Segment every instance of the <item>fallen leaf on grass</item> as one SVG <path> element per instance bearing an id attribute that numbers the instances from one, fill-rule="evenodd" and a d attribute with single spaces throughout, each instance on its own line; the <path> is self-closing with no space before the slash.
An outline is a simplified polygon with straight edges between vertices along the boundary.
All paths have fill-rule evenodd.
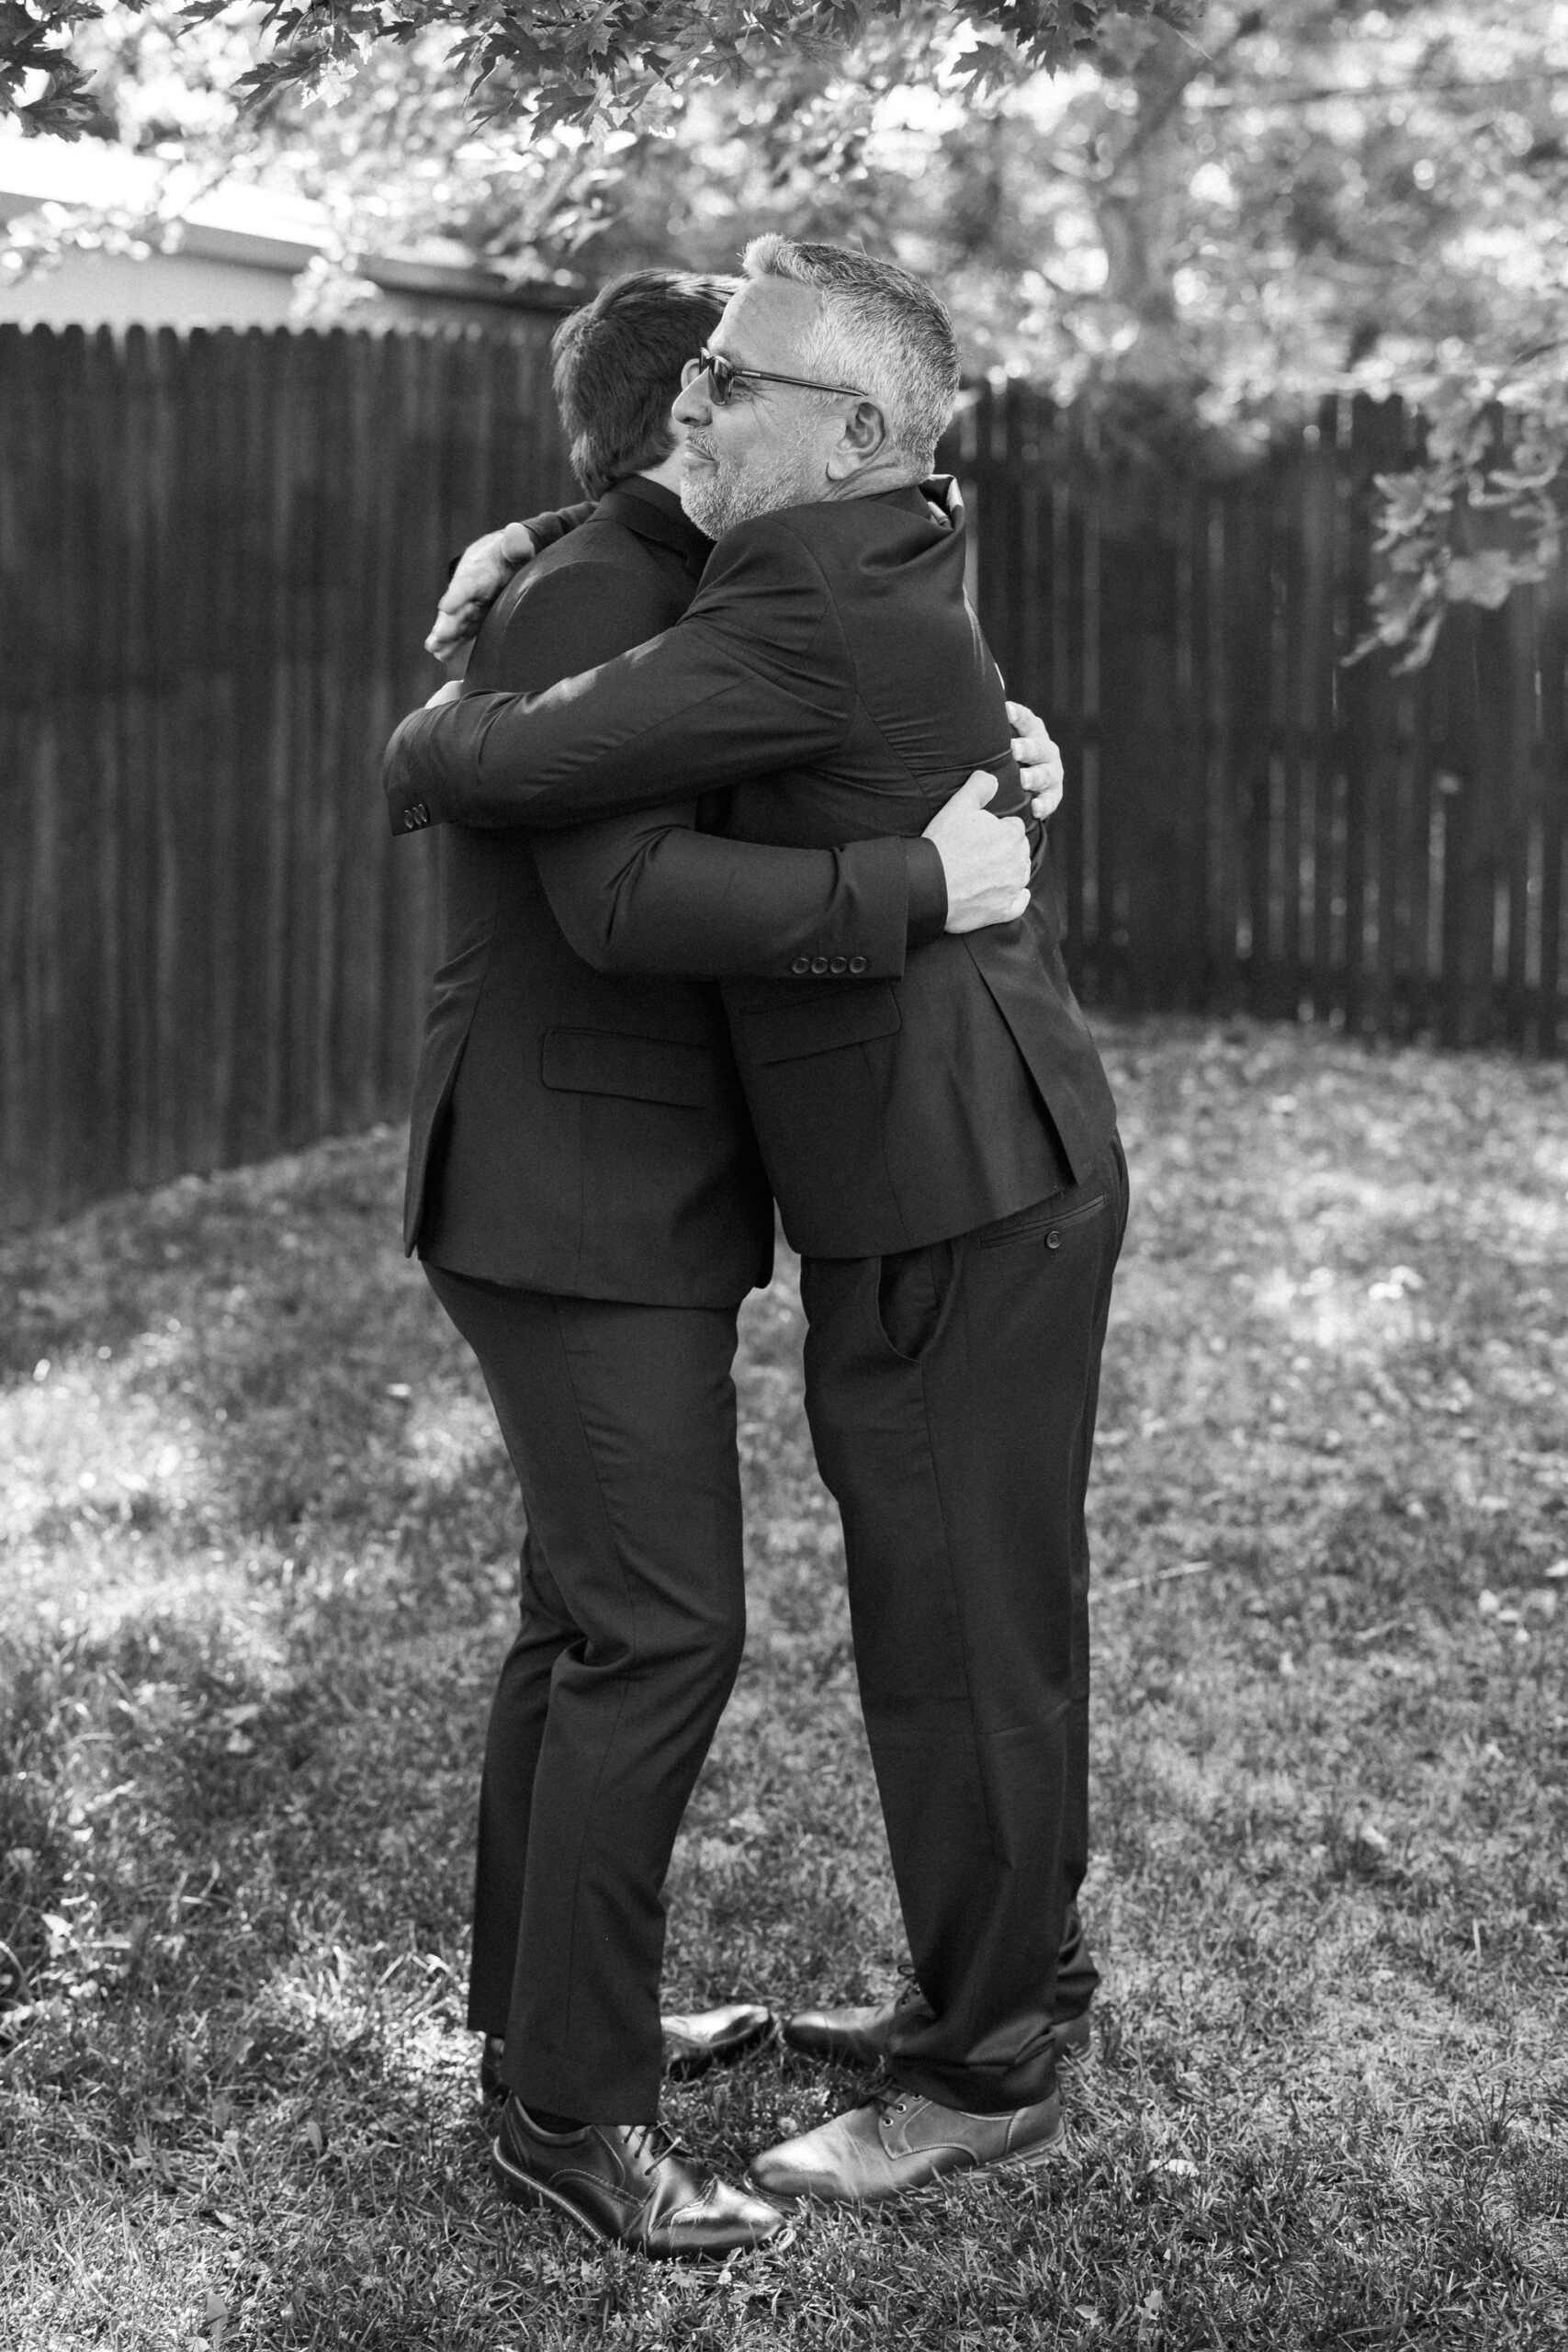
<path id="1" fill-rule="evenodd" d="M 1372 1299 L 1382 1301 L 1399 1301 L 1409 1292 L 1418 1292 L 1426 1287 L 1424 1281 L 1413 1269 L 1404 1265 L 1395 1265 L 1387 1275 L 1371 1285 L 1368 1295 Z"/>
<path id="2" fill-rule="evenodd" d="M 45 1911 L 40 1916 L 48 1939 L 50 1959 L 58 1959 L 75 1943 L 75 1932 L 71 1922 L 62 1915 L 51 1911 Z"/>

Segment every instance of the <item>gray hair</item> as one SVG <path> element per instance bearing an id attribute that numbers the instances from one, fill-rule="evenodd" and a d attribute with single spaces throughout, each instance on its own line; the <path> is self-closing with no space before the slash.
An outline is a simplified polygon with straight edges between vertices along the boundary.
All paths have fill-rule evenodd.
<path id="1" fill-rule="evenodd" d="M 894 453 L 907 459 L 916 474 L 931 470 L 937 445 L 951 420 L 960 387 L 958 349 L 950 317 L 942 301 L 917 277 L 899 266 L 832 243 L 797 242 L 770 233 L 750 241 L 743 258 L 748 278 L 776 277 L 812 288 L 820 297 L 819 315 L 802 356 L 802 365 L 835 382 L 857 386 L 883 408 Z"/>

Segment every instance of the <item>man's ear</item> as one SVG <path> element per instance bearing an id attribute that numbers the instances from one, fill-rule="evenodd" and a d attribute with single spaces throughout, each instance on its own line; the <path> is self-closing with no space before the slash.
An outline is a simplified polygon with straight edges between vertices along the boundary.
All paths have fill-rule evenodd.
<path id="1" fill-rule="evenodd" d="M 865 398 L 856 401 L 828 458 L 826 470 L 829 480 L 845 481 L 864 468 L 885 448 L 888 437 L 885 417 L 876 403 Z"/>

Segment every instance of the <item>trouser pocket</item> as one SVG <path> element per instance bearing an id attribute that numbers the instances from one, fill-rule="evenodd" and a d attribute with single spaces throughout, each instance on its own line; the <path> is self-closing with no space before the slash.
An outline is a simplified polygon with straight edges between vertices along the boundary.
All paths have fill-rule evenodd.
<path id="1" fill-rule="evenodd" d="M 877 1316 L 883 1337 L 895 1353 L 911 1362 L 917 1360 L 935 1336 L 952 1285 L 954 1262 L 953 1244 L 943 1242 L 884 1257 L 880 1262 L 877 1283 Z"/>

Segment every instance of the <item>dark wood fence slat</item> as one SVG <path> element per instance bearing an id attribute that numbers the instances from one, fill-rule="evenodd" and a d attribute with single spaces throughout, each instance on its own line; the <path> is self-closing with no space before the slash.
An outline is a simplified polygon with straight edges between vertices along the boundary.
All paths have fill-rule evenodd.
<path id="1" fill-rule="evenodd" d="M 1531 899 L 1532 867 L 1540 833 L 1540 786 L 1538 732 L 1539 593 L 1532 585 L 1513 598 L 1506 615 L 1509 639 L 1503 760 L 1497 778 L 1505 831 L 1501 876 L 1506 894 L 1506 939 L 1504 952 L 1502 1027 L 1509 1046 L 1524 1048 L 1534 1027 L 1528 967 L 1533 913 Z"/>
<path id="2" fill-rule="evenodd" d="M 1340 1002 L 1333 965 L 1333 903 L 1335 864 L 1335 817 L 1338 782 L 1339 698 L 1344 674 L 1337 659 L 1340 641 L 1337 561 L 1339 528 L 1342 413 L 1340 402 L 1329 398 L 1321 406 L 1314 436 L 1308 442 L 1303 514 L 1305 575 L 1302 625 L 1310 678 L 1313 736 L 1308 911 L 1304 923 L 1310 941 L 1310 993 L 1314 1017 L 1327 1020 Z"/>
<path id="3" fill-rule="evenodd" d="M 1171 864 L 1168 886 L 1172 906 L 1166 934 L 1173 1001 L 1188 1011 L 1200 1008 L 1204 997 L 1203 946 L 1208 913 L 1205 805 L 1201 784 L 1209 742 L 1206 712 L 1207 650 L 1201 623 L 1207 599 L 1206 575 L 1199 566 L 1193 512 L 1203 503 L 1203 485 L 1188 476 L 1172 484 L 1166 516 L 1174 600 L 1174 640 L 1171 663 L 1172 704 L 1168 721 L 1170 732 Z"/>
<path id="4" fill-rule="evenodd" d="M 1542 591 L 1540 637 L 1541 801 L 1537 1050 L 1544 1056 L 1561 1051 L 1568 1021 L 1568 958 L 1564 958 L 1562 923 L 1565 837 L 1568 832 L 1568 709 L 1564 709 L 1568 668 L 1568 605 L 1562 582 L 1552 582 Z"/>
<path id="5" fill-rule="evenodd" d="M 1064 842 L 1067 910 L 1066 961 L 1075 987 L 1084 988 L 1086 953 L 1098 954 L 1100 928 L 1096 870 L 1093 863 L 1090 786 L 1098 778 L 1098 746 L 1090 747 L 1090 684 L 1086 674 L 1089 619 L 1088 526 L 1080 485 L 1086 412 L 1077 406 L 1058 420 L 1055 446 L 1058 469 L 1053 508 L 1056 591 L 1053 649 L 1053 692 L 1048 712 L 1062 750 L 1067 782 L 1066 803 L 1053 821 L 1053 842 Z"/>
<path id="6" fill-rule="evenodd" d="M 1433 672 L 1428 668 L 1411 680 L 1410 703 L 1411 723 L 1408 748 L 1408 821 L 1404 876 L 1409 966 L 1405 975 L 1404 1035 L 1422 1035 L 1429 1025 L 1434 960 L 1431 953 L 1433 847 L 1438 804 L 1442 797 L 1438 789 L 1438 763 L 1436 743 L 1437 707 Z"/>
<path id="7" fill-rule="evenodd" d="M 9 325 L 0 330 L 0 459 L 6 474 L 0 488 L 0 615 L 8 658 L 19 681 L 32 681 L 15 710 L 15 755 L 0 762 L 0 810 L 6 850 L 0 861 L 0 918 L 5 924 L 0 977 L 0 1050 L 4 1057 L 4 1211 L 8 1221 L 21 1223 L 46 1212 L 53 1187 L 48 1122 L 43 1092 L 47 1080 L 47 1035 L 42 1018 L 34 944 L 39 909 L 34 876 L 48 786 L 49 759 L 46 713 L 53 682 L 48 664 L 57 578 L 28 579 L 29 555 L 39 543 L 47 464 L 39 413 L 46 388 L 33 336 Z"/>
<path id="8" fill-rule="evenodd" d="M 1514 775 L 1523 745 L 1518 739 L 1517 701 L 1509 666 L 1515 640 L 1515 607 L 1506 613 L 1482 612 L 1476 624 L 1477 773 L 1469 829 L 1466 902 L 1467 963 L 1471 997 L 1465 1042 L 1483 1043 L 1504 1032 L 1506 981 L 1506 949 L 1499 935 L 1507 924 L 1507 888 Z"/>
<path id="9" fill-rule="evenodd" d="M 1277 452 L 1272 479 L 1271 525 L 1274 550 L 1275 594 L 1273 660 L 1276 686 L 1274 717 L 1278 826 L 1270 875 L 1271 915 L 1269 952 L 1272 1009 L 1295 1015 L 1302 1001 L 1301 918 L 1303 785 L 1305 763 L 1303 687 L 1305 645 L 1303 633 L 1303 547 L 1300 520 L 1303 493 L 1301 447 Z"/>

